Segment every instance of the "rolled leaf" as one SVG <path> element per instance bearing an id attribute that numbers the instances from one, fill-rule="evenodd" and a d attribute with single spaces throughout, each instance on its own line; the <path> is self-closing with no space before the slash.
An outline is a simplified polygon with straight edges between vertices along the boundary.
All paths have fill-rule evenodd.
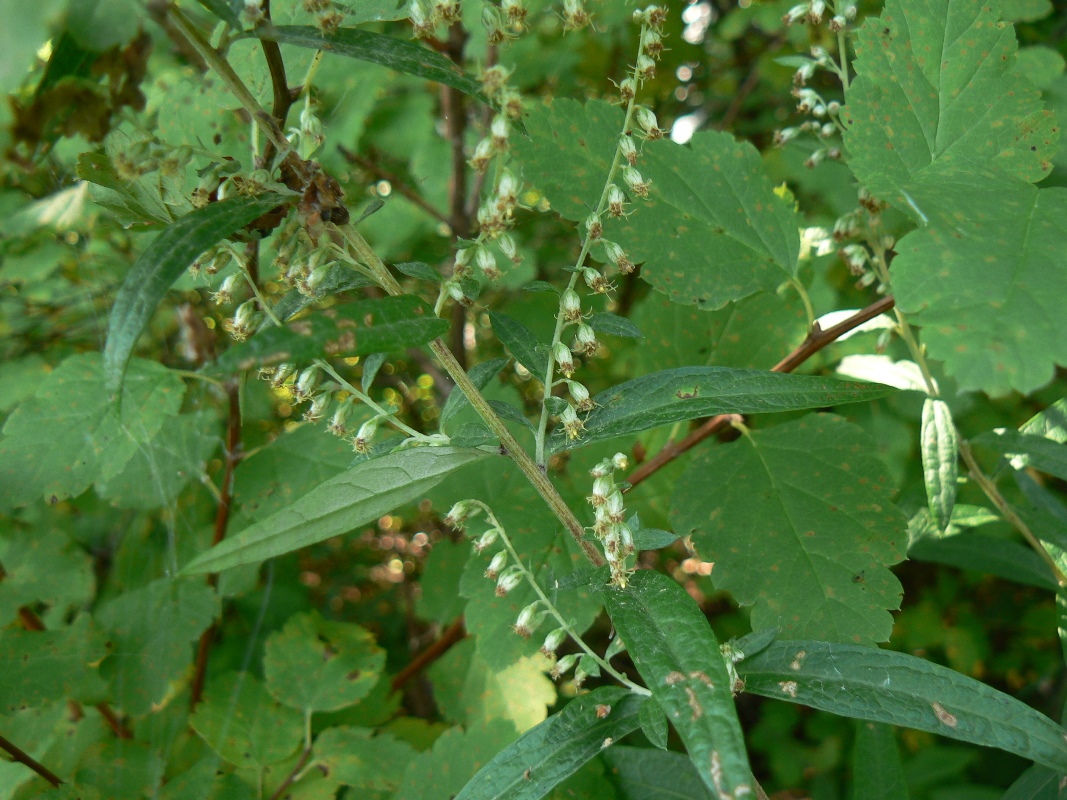
<path id="1" fill-rule="evenodd" d="M 931 518 L 940 530 L 945 530 L 951 520 L 957 493 L 958 461 L 958 438 L 950 409 L 944 401 L 928 397 L 923 405 L 921 428 L 921 453 L 928 504 Z"/>

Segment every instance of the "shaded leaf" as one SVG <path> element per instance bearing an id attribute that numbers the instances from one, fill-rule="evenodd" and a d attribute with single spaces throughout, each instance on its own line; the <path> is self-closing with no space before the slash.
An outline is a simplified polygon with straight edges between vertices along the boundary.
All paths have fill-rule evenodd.
<path id="1" fill-rule="evenodd" d="M 598 406 L 584 418 L 585 429 L 580 439 L 570 442 L 562 431 L 552 437 L 550 449 L 554 452 L 667 424 L 720 414 L 751 414 L 816 408 L 875 399 L 893 393 L 892 388 L 881 385 L 827 378 L 718 367 L 686 367 L 648 374 L 599 393 L 593 400 Z"/>
<path id="2" fill-rule="evenodd" d="M 375 644 L 374 637 L 365 629 L 355 624 L 323 620 L 316 611 L 292 616 L 281 630 L 272 634 L 265 643 L 264 668 L 267 691 L 281 703 L 308 713 L 337 710 L 356 703 L 368 693 L 377 682 L 385 663 L 385 653 Z"/>
<path id="3" fill-rule="evenodd" d="M 887 725 L 871 722 L 857 721 L 853 755 L 853 769 L 852 800 L 908 800 L 909 795 L 904 771 L 893 728 Z"/>
<path id="4" fill-rule="evenodd" d="M 438 800 L 443 797 L 458 800 L 458 794 L 468 782 L 502 747 L 514 740 L 516 734 L 510 723 L 499 721 L 486 726 L 475 726 L 465 731 L 458 727 L 447 730 L 435 740 L 431 749 L 418 755 L 408 766 L 402 778 L 400 790 L 393 796 L 393 800 Z"/>
<path id="5" fill-rule="evenodd" d="M 239 15 L 243 5 L 239 0 L 199 0 L 200 4 L 216 15 L 221 19 L 227 22 L 236 30 L 240 30 L 242 27 Z"/>
<path id="6" fill-rule="evenodd" d="M 494 412 L 504 420 L 514 422 L 523 426 L 533 431 L 534 427 L 532 422 L 518 409 L 511 405 L 505 402 L 496 400 L 489 400 L 488 402 Z"/>
<path id="7" fill-rule="evenodd" d="M 1048 565 L 1030 548 L 1016 541 L 969 531 L 937 539 L 924 539 L 913 544 L 907 552 L 910 559 L 943 564 L 957 568 L 995 576 L 1014 582 L 1046 589 L 1055 590 L 1058 585 Z"/>
<path id="8" fill-rule="evenodd" d="M 128 360 L 138 339 L 165 293 L 197 256 L 281 203 L 282 197 L 271 194 L 253 198 L 240 197 L 209 204 L 178 219 L 155 237 L 127 274 L 112 307 L 104 356 L 104 365 L 108 390 L 114 394 L 121 385 Z"/>
<path id="9" fill-rule="evenodd" d="M 399 72 L 406 73 L 449 86 L 480 100 L 485 100 L 480 83 L 447 58 L 415 42 L 355 28 L 341 28 L 327 34 L 314 26 L 263 26 L 252 31 L 255 36 L 285 44 L 314 49 L 376 63 Z"/>
<path id="10" fill-rule="evenodd" d="M 417 751 L 407 743 L 387 733 L 375 733 L 372 729 L 338 726 L 327 729 L 315 740 L 313 764 L 328 772 L 331 778 L 345 785 L 368 791 L 395 792 L 399 787 L 401 778 L 407 766 L 417 756 Z"/>
<path id="11" fill-rule="evenodd" d="M 361 388 L 365 393 L 369 391 L 378 372 L 387 359 L 387 355 L 383 353 L 373 353 L 366 357 L 363 363 L 363 368 L 361 378 Z"/>
<path id="12" fill-rule="evenodd" d="M 526 733 L 511 745 L 501 751 L 475 775 L 454 800 L 537 800 L 602 750 L 606 740 L 620 738 L 638 727 L 638 711 L 644 699 L 626 690 L 612 687 L 602 687 L 574 699 L 560 712 Z"/>
<path id="13" fill-rule="evenodd" d="M 202 701 L 189 719 L 189 724 L 219 756 L 240 767 L 262 767 L 280 761 L 295 752 L 301 743 L 303 735 L 302 719 L 299 712 L 281 705 L 272 699 L 253 674 L 231 672 L 213 676 L 209 681 Z"/>
<path id="14" fill-rule="evenodd" d="M 957 672 L 910 655 L 862 646 L 813 641 L 779 641 L 737 666 L 748 692 L 802 704 L 843 716 L 913 728 L 980 745 L 999 748 L 1062 772 L 1067 771 L 1067 739 L 1061 726 L 1024 703 Z"/>
<path id="15" fill-rule="evenodd" d="M 625 746 L 614 746 L 603 753 L 601 757 L 607 766 L 609 775 L 619 794 L 619 800 L 714 800 L 714 795 L 705 786 L 692 763 L 681 753 Z"/>
<path id="16" fill-rule="evenodd" d="M 510 316 L 498 312 L 490 311 L 489 316 L 495 334 L 520 364 L 536 377 L 542 379 L 547 373 L 547 349 L 525 325 Z"/>
<path id="17" fill-rule="evenodd" d="M 651 570 L 640 570 L 633 575 L 626 589 L 611 587 L 604 592 L 605 606 L 639 673 L 684 742 L 690 758 L 705 785 L 719 796 L 742 796 L 753 793 L 753 780 L 733 699 L 733 686 L 715 636 L 703 612 L 681 586 L 667 576 Z"/>
<path id="18" fill-rule="evenodd" d="M 183 574 L 215 572 L 283 554 L 349 531 L 393 511 L 404 504 L 420 498 L 452 471 L 487 456 L 485 452 L 447 447 L 425 447 L 398 451 L 366 461 L 319 485 L 289 505 L 223 541 L 185 566 Z"/>
<path id="19" fill-rule="evenodd" d="M 1039 435 L 1029 434 L 1009 429 L 998 429 L 980 435 L 971 440 L 974 444 L 988 447 L 1008 457 L 1015 469 L 1031 468 L 1067 481 L 1067 444 Z"/>
<path id="20" fill-rule="evenodd" d="M 89 601 L 94 594 L 95 582 L 92 560 L 81 548 L 75 546 L 67 535 L 57 530 L 44 529 L 31 532 L 15 531 L 0 533 L 0 567 L 4 576 L 0 583 L 0 628 L 12 621 L 20 606 L 41 603 L 56 607 L 62 614 L 72 605 L 80 605 Z"/>
<path id="21" fill-rule="evenodd" d="M 780 627 L 783 635 L 792 638 L 816 636 L 837 641 L 873 642 L 887 640 L 893 623 L 888 609 L 898 609 L 902 593 L 900 583 L 887 567 L 904 559 L 907 542 L 905 517 L 891 502 L 892 482 L 863 430 L 833 415 L 809 415 L 802 419 L 748 434 L 733 444 L 708 449 L 693 461 L 679 482 L 671 504 L 675 531 L 693 536 L 693 544 L 704 560 L 715 561 L 715 587 L 730 591 L 743 606 L 753 604 L 752 628 Z"/>
<path id="22" fill-rule="evenodd" d="M 950 522 L 957 493 L 959 447 L 956 429 L 949 406 L 941 400 L 929 397 L 924 401 L 921 423 L 921 454 L 929 513 L 932 520 L 939 529 L 944 530 Z"/>
<path id="23" fill-rule="evenodd" d="M 668 742 L 668 728 L 667 717 L 654 698 L 649 698 L 641 705 L 639 713 L 640 726 L 642 731 L 651 743 L 659 749 L 666 750 Z"/>
<path id="24" fill-rule="evenodd" d="M 97 352 L 68 357 L 45 378 L 32 398 L 25 400 L 4 423 L 4 436 L 0 441 L 0 505 L 23 505 L 41 497 L 61 499 L 77 496 L 96 480 L 107 481 L 120 473 L 138 449 L 149 444 L 167 419 L 179 411 L 185 389 L 179 376 L 157 363 L 138 359 L 131 363 L 120 410 L 109 400 L 101 358 Z M 51 444 L 41 448 L 42 436 Z"/>
<path id="25" fill-rule="evenodd" d="M 608 312 L 601 312 L 592 315 L 586 323 L 596 332 L 620 337 L 641 339 L 643 335 L 640 329 L 627 318 Z"/>
<path id="26" fill-rule="evenodd" d="M 374 285 L 373 281 L 348 266 L 337 264 L 328 268 L 325 277 L 315 288 L 316 292 L 315 297 L 310 297 L 295 289 L 289 291 L 273 306 L 272 311 L 274 315 L 284 322 L 289 320 L 301 311 L 326 297 L 343 292 L 352 291 Z M 274 324 L 267 319 L 263 327 L 264 329 Z"/>
<path id="27" fill-rule="evenodd" d="M 430 282 L 439 283 L 442 281 L 441 275 L 433 268 L 427 264 L 420 262 L 402 262 L 393 265 L 397 270 L 410 277 Z"/>
<path id="28" fill-rule="evenodd" d="M 216 373 L 229 373 L 245 370 L 260 365 L 274 365 L 284 362 L 305 363 L 323 355 L 342 357 L 397 351 L 423 344 L 447 331 L 449 323 L 436 317 L 423 300 L 411 295 L 364 300 L 320 310 L 282 327 L 273 326 L 261 330 L 251 338 L 226 350 L 209 369 Z"/>
<path id="29" fill-rule="evenodd" d="M 500 358 L 483 362 L 476 365 L 469 370 L 469 378 L 479 390 L 483 389 L 504 367 L 508 363 L 508 359 Z M 444 431 L 448 422 L 459 412 L 470 405 L 464 393 L 460 390 L 453 388 L 441 412 L 440 427 Z"/>

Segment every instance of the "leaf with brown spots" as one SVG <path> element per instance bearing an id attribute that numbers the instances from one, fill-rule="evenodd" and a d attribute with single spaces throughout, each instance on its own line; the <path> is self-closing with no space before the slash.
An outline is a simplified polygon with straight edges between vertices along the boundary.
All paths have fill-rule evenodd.
<path id="1" fill-rule="evenodd" d="M 904 559 L 907 542 L 906 519 L 892 502 L 889 477 L 863 431 L 838 417 L 819 414 L 747 435 L 737 442 L 707 450 L 692 463 L 679 482 L 671 504 L 676 533 L 689 534 L 702 559 L 715 562 L 712 578 L 717 588 L 730 591 L 742 605 L 753 605 L 753 629 L 780 627 L 784 638 L 816 638 L 866 643 L 887 640 L 893 621 L 887 609 L 898 609 L 902 592 L 899 582 L 886 567 Z M 862 571 L 861 583 L 852 579 Z"/>
<path id="2" fill-rule="evenodd" d="M 324 711 L 335 711 L 358 702 L 370 691 L 378 680 L 384 666 L 385 652 L 375 644 L 372 634 L 356 624 L 324 620 L 316 611 L 292 616 L 283 628 L 270 636 L 265 645 L 264 664 L 267 691 L 280 702 L 308 713 Z"/>

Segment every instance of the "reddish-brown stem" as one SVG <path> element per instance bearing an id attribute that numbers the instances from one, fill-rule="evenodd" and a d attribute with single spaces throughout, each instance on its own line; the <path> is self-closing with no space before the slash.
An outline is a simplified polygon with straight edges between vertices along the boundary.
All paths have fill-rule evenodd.
<path id="1" fill-rule="evenodd" d="M 855 328 L 893 308 L 895 300 L 890 296 L 885 296 L 840 323 L 824 330 L 815 325 L 801 344 L 771 369 L 775 372 L 784 373 L 791 372 L 813 355 Z M 738 415 L 717 415 L 709 419 L 678 442 L 670 442 L 646 462 L 637 467 L 626 479 L 631 489 L 649 477 L 664 466 L 699 443 L 728 427 Z"/>
<path id="2" fill-rule="evenodd" d="M 52 786 L 57 787 L 64 783 L 62 780 L 52 772 L 14 744 L 2 736 L 0 736 L 0 748 L 10 754 L 13 760 L 23 764 L 32 770 L 51 784 Z"/>
<path id="3" fill-rule="evenodd" d="M 303 769 L 311 755 L 311 749 L 305 748 L 296 764 L 291 771 L 278 787 L 271 795 L 269 800 L 279 800 L 283 797 L 285 792 L 295 781 L 301 770 Z"/>
<path id="4" fill-rule="evenodd" d="M 398 175 L 382 167 L 371 159 L 349 150 L 342 145 L 338 145 L 338 150 L 346 160 L 366 171 L 376 179 L 387 181 L 393 190 L 410 201 L 435 219 L 451 227 L 451 221 L 449 217 L 431 204 Z"/>
<path id="5" fill-rule="evenodd" d="M 118 738 L 128 739 L 132 738 L 132 734 L 106 702 L 101 702 L 94 706 L 107 723 L 110 728 Z M 19 608 L 18 613 L 19 620 L 25 629 L 30 631 L 41 632 L 45 631 L 45 625 L 38 615 L 30 608 L 24 606 Z M 77 714 L 81 714 L 81 706 L 75 701 L 70 701 Z"/>
<path id="6" fill-rule="evenodd" d="M 293 98 L 288 85 L 284 61 L 278 42 L 261 38 L 260 43 L 266 60 L 272 83 L 273 104 L 271 113 L 283 132 Z M 269 165 L 275 153 L 275 147 L 272 141 L 267 140 L 261 160 L 263 165 Z M 258 25 L 268 27 L 271 23 L 270 0 L 262 0 L 263 17 Z"/>
<path id="7" fill-rule="evenodd" d="M 219 492 L 219 501 L 216 513 L 212 545 L 217 545 L 225 538 L 231 511 L 234 470 L 242 458 L 241 433 L 241 415 L 239 385 L 235 379 L 225 385 L 228 402 L 228 416 L 223 477 Z M 211 645 L 217 633 L 217 623 L 213 623 L 202 635 L 199 640 L 190 696 L 190 706 L 193 710 L 202 698 L 207 665 Z M 207 576 L 207 583 L 212 587 L 218 587 L 218 573 L 212 573 Z"/>
<path id="8" fill-rule="evenodd" d="M 451 624 L 436 641 L 418 655 L 394 677 L 391 683 L 392 692 L 395 692 L 402 688 L 405 683 L 439 658 L 455 644 L 462 640 L 466 635 L 464 620 L 461 616 Z"/>

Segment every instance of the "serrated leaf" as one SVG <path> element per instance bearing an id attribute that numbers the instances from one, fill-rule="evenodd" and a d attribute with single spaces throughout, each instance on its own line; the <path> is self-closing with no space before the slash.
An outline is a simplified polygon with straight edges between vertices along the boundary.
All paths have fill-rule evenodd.
<path id="1" fill-rule="evenodd" d="M 1067 364 L 1067 340 L 1060 335 L 1062 304 L 1067 301 L 1067 253 L 1062 244 L 1067 234 L 1067 190 L 1059 188 L 1042 189 L 991 174 L 945 174 L 910 187 L 912 199 L 929 219 L 929 225 L 900 239 L 893 263 L 893 285 L 897 306 L 922 328 L 921 335 L 931 357 L 942 361 L 962 391 L 977 389 L 999 396 L 1013 389 L 1026 394 L 1051 380 L 1055 364 Z"/>
<path id="2" fill-rule="evenodd" d="M 263 26 L 252 31 L 255 36 L 285 44 L 314 49 L 375 63 L 402 72 L 449 86 L 484 102 L 485 98 L 480 83 L 447 58 L 415 42 L 355 28 L 340 28 L 330 33 L 325 33 L 315 26 Z"/>
<path id="3" fill-rule="evenodd" d="M 483 389 L 504 367 L 508 363 L 508 359 L 498 358 L 477 364 L 469 370 L 469 378 L 479 390 Z M 460 411 L 469 406 L 469 402 L 463 392 L 457 388 L 453 388 L 441 412 L 440 425 L 441 429 L 445 430 L 447 423 Z"/>
<path id="4" fill-rule="evenodd" d="M 376 644 L 371 633 L 356 624 L 323 620 L 316 611 L 291 616 L 283 628 L 266 639 L 264 654 L 264 671 L 267 691 L 279 702 L 307 713 L 338 710 L 356 703 L 368 693 L 377 681 L 384 666 L 385 654 Z"/>
<path id="5" fill-rule="evenodd" d="M 448 321 L 437 318 L 423 300 L 411 295 L 364 300 L 320 310 L 306 317 L 290 322 L 283 327 L 273 326 L 262 330 L 246 341 L 226 350 L 209 369 L 215 373 L 227 373 L 245 370 L 258 365 L 269 365 L 284 362 L 305 363 L 324 354 L 341 357 L 396 351 L 423 344 L 447 331 Z"/>
<path id="6" fill-rule="evenodd" d="M 99 700 L 106 692 L 106 685 L 97 672 L 96 665 L 108 652 L 103 632 L 94 626 L 88 615 L 81 615 L 68 627 L 44 631 L 33 631 L 10 627 L 0 631 L 0 672 L 4 677 L 0 684 L 0 713 L 14 714 L 22 710 L 57 700 Z"/>
<path id="7" fill-rule="evenodd" d="M 327 728 L 315 741 L 313 764 L 328 772 L 331 778 L 345 785 L 366 791 L 395 792 L 399 787 L 401 778 L 407 766 L 417 756 L 417 751 L 409 744 L 387 733 L 377 733 L 370 729 L 345 726 Z"/>
<path id="8" fill-rule="evenodd" d="M 326 297 L 343 292 L 352 291 L 374 285 L 373 281 L 347 266 L 339 264 L 329 267 L 324 278 L 316 287 L 316 293 L 313 298 L 302 293 L 297 289 L 292 289 L 283 296 L 272 309 L 272 313 L 285 323 L 301 311 Z M 264 323 L 264 328 L 273 324 L 269 320 Z"/>
<path id="9" fill-rule="evenodd" d="M 20 606 L 42 603 L 55 607 L 64 617 L 69 606 L 85 604 L 94 596 L 95 582 L 92 560 L 81 548 L 75 546 L 67 535 L 58 530 L 43 529 L 31 531 L 11 531 L 0 534 L 0 564 L 4 576 L 0 583 L 0 627 L 11 622 Z"/>
<path id="10" fill-rule="evenodd" d="M 998 429 L 981 434 L 971 440 L 974 444 L 988 447 L 1009 458 L 1014 469 L 1030 468 L 1067 481 L 1067 444 L 1039 435 L 1033 435 L 1010 429 Z"/>
<path id="11" fill-rule="evenodd" d="M 302 741 L 303 725 L 300 713 L 273 700 L 253 674 L 232 672 L 210 677 L 202 700 L 189 720 L 189 724 L 219 756 L 240 767 L 261 767 L 278 762 L 294 753 Z"/>
<path id="12" fill-rule="evenodd" d="M 592 315 L 586 322 L 596 332 L 615 336 L 639 339 L 644 337 L 641 330 L 632 322 L 624 317 L 608 312 L 601 312 Z"/>
<path id="13" fill-rule="evenodd" d="M 618 792 L 619 800 L 714 800 L 714 795 L 706 788 L 692 763 L 681 753 L 617 745 L 604 752 L 601 757 L 608 767 L 611 778 Z"/>
<path id="14" fill-rule="evenodd" d="M 679 481 L 670 508 L 675 531 L 690 535 L 702 558 L 715 562 L 715 587 L 728 591 L 743 605 L 754 605 L 751 618 L 753 628 L 781 627 L 783 636 L 869 643 L 887 640 L 893 623 L 888 610 L 898 608 L 902 593 L 900 583 L 887 567 L 904 559 L 907 544 L 906 519 L 890 500 L 894 488 L 873 444 L 861 429 L 834 415 L 812 415 L 765 430 L 749 432 L 735 443 L 709 449 L 693 461 Z"/>
<path id="15" fill-rule="evenodd" d="M 1062 772 L 1067 771 L 1067 738 L 1059 725 L 1027 705 L 995 689 L 945 667 L 906 654 L 862 646 L 814 641 L 779 641 L 737 666 L 748 692 L 808 706 L 842 716 L 907 727 L 1010 752 Z"/>
<path id="16" fill-rule="evenodd" d="M 638 711 L 644 699 L 626 690 L 612 687 L 602 687 L 574 699 L 561 711 L 525 734 L 498 754 L 478 772 L 454 799 L 461 800 L 537 800 L 599 753 L 608 739 L 618 739 L 638 728 Z"/>
<path id="17" fill-rule="evenodd" d="M 645 262 L 640 276 L 677 302 L 713 309 L 756 292 L 771 289 L 796 272 L 799 249 L 799 221 L 791 205 L 775 195 L 756 148 L 721 132 L 699 131 L 685 147 L 667 140 L 644 143 L 638 169 L 651 186 L 649 199 L 635 201 L 635 212 L 620 223 L 606 223 L 606 237 L 620 244 L 635 263 Z M 554 209 L 569 220 L 582 221 L 598 202 L 622 125 L 622 111 L 599 99 L 582 105 L 573 100 L 556 98 L 551 105 L 534 107 L 526 120 L 529 138 L 513 142 L 513 150 L 526 167 L 526 176 L 545 192 Z"/>
<path id="18" fill-rule="evenodd" d="M 517 320 L 507 315 L 498 312 L 490 311 L 489 316 L 495 334 L 517 361 L 533 375 L 542 379 L 547 373 L 547 353 L 543 345 L 527 327 Z"/>
<path id="19" fill-rule="evenodd" d="M 651 743 L 659 749 L 666 750 L 668 742 L 668 728 L 667 717 L 654 698 L 649 698 L 641 706 L 639 712 L 639 720 L 642 731 Z"/>
<path id="20" fill-rule="evenodd" d="M 614 437 L 634 433 L 667 424 L 720 414 L 752 414 L 816 408 L 875 399 L 892 393 L 894 389 L 883 385 L 816 377 L 720 367 L 686 367 L 652 373 L 618 385 L 593 397 L 597 407 L 584 418 L 584 433 L 577 441 L 570 441 L 562 431 L 550 439 L 550 451 L 556 452 Z"/>
<path id="21" fill-rule="evenodd" d="M 109 319 L 108 333 L 104 353 L 104 365 L 108 390 L 113 393 L 120 388 L 127 363 L 138 339 L 165 293 L 197 256 L 223 239 L 279 205 L 284 200 L 279 196 L 271 194 L 252 198 L 234 198 L 211 204 L 181 217 L 156 236 L 128 273 L 115 299 Z"/>
<path id="22" fill-rule="evenodd" d="M 171 685 L 188 666 L 192 657 L 192 644 L 219 614 L 220 604 L 215 591 L 203 582 L 163 578 L 109 600 L 96 613 L 97 624 L 110 631 L 115 650 L 101 666 L 101 674 L 112 683 L 114 700 L 120 709 L 131 715 L 146 714 L 169 693 Z"/>
<path id="23" fill-rule="evenodd" d="M 159 749 L 152 744 L 128 739 L 111 738 L 90 747 L 83 755 L 83 762 L 74 775 L 75 781 L 83 785 L 107 787 L 107 800 L 139 800 L 156 794 L 160 787 L 166 765 Z"/>
<path id="24" fill-rule="evenodd" d="M 68 357 L 43 380 L 35 395 L 22 403 L 6 421 L 0 441 L 0 505 L 23 505 L 41 497 L 61 499 L 77 496 L 96 480 L 109 480 L 120 473 L 138 448 L 148 445 L 166 421 L 180 410 L 185 386 L 176 374 L 157 363 L 137 359 L 131 363 L 120 410 L 109 400 L 101 358 L 97 352 Z M 51 446 L 41 447 L 42 437 L 46 437 Z"/>
<path id="25" fill-rule="evenodd" d="M 852 800 L 908 800 L 908 789 L 893 728 L 879 723 L 858 721 L 853 753 L 853 773 Z"/>
<path id="26" fill-rule="evenodd" d="M 465 731 L 458 727 L 447 730 L 435 740 L 431 750 L 421 753 L 410 763 L 404 773 L 399 790 L 391 800 L 437 800 L 442 797 L 457 800 L 457 795 L 472 776 L 507 744 L 515 739 L 515 730 L 508 722 L 496 721 L 487 726 L 473 726 Z"/>
<path id="27" fill-rule="evenodd" d="M 116 214 L 121 224 L 130 225 L 136 222 L 170 224 L 175 216 L 163 201 L 158 188 L 148 179 L 125 180 L 120 177 L 107 154 L 99 152 L 86 152 L 79 155 L 76 170 L 77 177 L 92 184 L 89 191 L 95 202 Z"/>
<path id="28" fill-rule="evenodd" d="M 1012 26 L 997 21 L 998 7 L 973 0 L 950 0 L 934 5 L 917 0 L 889 0 L 881 16 L 867 20 L 857 34 L 856 78 L 850 83 L 842 113 L 850 166 L 860 181 L 879 197 L 894 198 L 927 167 L 992 168 L 1033 183 L 1049 173 L 1058 133 L 1053 115 L 1044 109 L 1037 90 L 1013 70 L 1017 46 Z"/>
<path id="29" fill-rule="evenodd" d="M 414 278 L 431 282 L 440 283 L 442 279 L 441 275 L 429 265 L 421 262 L 401 262 L 393 265 L 397 270 L 404 274 Z"/>
<path id="30" fill-rule="evenodd" d="M 215 572 L 283 554 L 349 531 L 422 496 L 452 472 L 487 456 L 483 451 L 441 447 L 425 447 L 397 451 L 362 463 L 319 485 L 297 500 L 268 517 L 229 537 L 185 566 L 183 575 Z"/>
<path id="31" fill-rule="evenodd" d="M 625 590 L 612 586 L 604 592 L 605 606 L 639 673 L 682 739 L 692 762 L 706 786 L 718 795 L 738 797 L 753 793 L 753 780 L 733 699 L 732 684 L 716 638 L 703 612 L 681 586 L 668 576 L 651 570 L 640 570 L 634 574 Z"/>
<path id="32" fill-rule="evenodd" d="M 957 433 L 950 409 L 944 401 L 928 397 L 924 402 L 921 421 L 921 454 L 928 507 L 932 521 L 942 530 L 946 529 L 951 519 L 957 493 L 959 447 Z"/>
<path id="33" fill-rule="evenodd" d="M 1001 4 L 1003 19 L 1013 22 L 1020 21 L 1031 21 L 1043 18 L 1052 12 L 1053 8 L 1051 0 L 1004 0 Z"/>

